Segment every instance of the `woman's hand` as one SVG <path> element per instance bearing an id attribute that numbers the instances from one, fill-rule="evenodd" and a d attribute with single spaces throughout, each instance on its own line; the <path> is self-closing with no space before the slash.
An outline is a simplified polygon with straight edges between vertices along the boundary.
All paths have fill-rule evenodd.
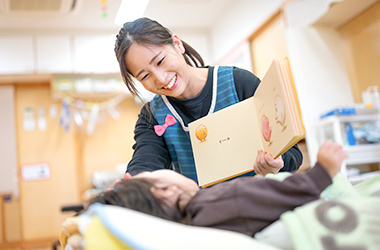
<path id="1" fill-rule="evenodd" d="M 255 173 L 258 174 L 265 175 L 269 173 L 277 173 L 281 170 L 280 169 L 284 167 L 284 163 L 281 156 L 275 159 L 273 157 L 271 154 L 266 152 L 262 150 L 259 150 L 257 155 L 256 160 L 253 166 Z"/>
<path id="2" fill-rule="evenodd" d="M 198 191 L 199 187 L 197 183 L 191 179 L 173 170 L 163 169 L 159 169 L 161 170 L 157 170 L 150 172 L 143 172 L 136 175 L 132 177 L 126 175 L 125 174 L 125 179 L 132 178 L 141 178 L 148 179 L 153 182 L 155 187 L 162 188 L 166 188 L 172 186 L 177 186 L 180 190 L 193 193 Z"/>

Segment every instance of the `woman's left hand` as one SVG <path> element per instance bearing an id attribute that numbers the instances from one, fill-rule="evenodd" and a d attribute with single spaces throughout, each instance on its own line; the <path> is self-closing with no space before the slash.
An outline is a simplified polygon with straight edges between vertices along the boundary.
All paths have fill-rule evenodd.
<path id="1" fill-rule="evenodd" d="M 278 173 L 280 169 L 284 167 L 284 163 L 281 156 L 275 159 L 273 157 L 271 154 L 264 151 L 263 150 L 259 150 L 257 155 L 256 160 L 253 166 L 255 173 L 258 174 L 265 175 L 269 173 Z"/>

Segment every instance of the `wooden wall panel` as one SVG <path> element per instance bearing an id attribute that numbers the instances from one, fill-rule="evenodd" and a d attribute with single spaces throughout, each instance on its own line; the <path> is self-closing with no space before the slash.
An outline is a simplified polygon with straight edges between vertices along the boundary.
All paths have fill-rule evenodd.
<path id="1" fill-rule="evenodd" d="M 3 195 L 0 195 L 0 244 L 4 242 L 5 236 L 4 238 L 5 234 L 5 229 L 4 220 L 3 218 L 5 217 L 4 210 Z"/>
<path id="2" fill-rule="evenodd" d="M 20 201 L 11 195 L 8 195 L 8 196 L 5 201 L 3 200 L 4 217 L 5 233 L 5 242 L 19 242 L 21 239 L 21 233 L 20 212 Z"/>
<path id="3" fill-rule="evenodd" d="M 277 13 L 274 17 L 262 26 L 251 38 L 251 47 L 253 66 L 253 72 L 261 79 L 265 74 L 274 58 L 283 58 L 287 55 L 285 35 L 285 27 L 283 18 L 281 14 Z"/>
<path id="4" fill-rule="evenodd" d="M 343 43 L 345 51 L 348 70 L 354 96 L 355 103 L 362 103 L 362 98 L 361 93 L 370 86 L 376 85 L 380 88 L 380 9 L 380 2 L 377 3 L 339 29 L 339 33 L 343 39 Z"/>
<path id="5" fill-rule="evenodd" d="M 80 202 L 76 169 L 75 138 L 73 129 L 68 133 L 64 132 L 63 128 L 59 126 L 60 103 L 52 101 L 50 94 L 50 87 L 47 83 L 42 85 L 20 85 L 16 87 L 16 113 L 18 145 L 19 173 L 30 164 L 43 163 L 47 163 L 50 167 L 50 178 L 46 180 L 35 180 L 29 181 L 23 180 L 20 175 L 20 201 L 22 233 L 23 241 L 39 240 L 49 238 L 56 238 L 61 228 L 61 224 L 66 216 L 60 211 L 61 205 L 72 204 L 76 204 Z M 38 119 L 38 109 L 41 107 L 45 108 L 46 130 L 40 131 L 37 126 L 33 131 L 26 131 L 24 126 L 25 108 L 33 108 L 35 121 Z M 56 107 L 58 112 L 56 117 L 50 117 L 49 112 L 50 107 Z"/>
<path id="6" fill-rule="evenodd" d="M 114 171 L 119 163 L 120 164 L 128 163 L 132 156 L 133 152 L 132 146 L 134 143 L 134 128 L 141 107 L 136 105 L 134 98 L 129 97 L 115 107 L 120 115 L 120 119 L 114 120 L 106 110 L 99 113 L 99 120 L 95 127 L 93 134 L 89 135 L 85 133 L 81 134 L 82 142 L 82 147 L 84 170 L 84 176 L 86 183 L 85 189 L 91 188 L 91 181 L 93 173 L 99 171 Z"/>

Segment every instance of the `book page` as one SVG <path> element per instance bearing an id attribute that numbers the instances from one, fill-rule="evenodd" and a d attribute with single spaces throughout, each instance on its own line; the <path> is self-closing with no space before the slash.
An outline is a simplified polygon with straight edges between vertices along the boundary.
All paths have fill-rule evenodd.
<path id="1" fill-rule="evenodd" d="M 189 129 L 198 179 L 199 185 L 205 186 L 231 178 L 253 170 L 253 165 L 257 155 L 258 150 L 262 148 L 262 143 L 260 138 L 255 106 L 253 98 L 248 99 L 218 111 L 210 115 L 197 120 L 189 124 Z"/>
<path id="2" fill-rule="evenodd" d="M 292 117 L 292 121 L 295 127 L 299 134 L 305 134 L 305 130 L 304 128 L 301 110 L 299 104 L 298 97 L 295 86 L 290 66 L 288 58 L 283 59 L 285 60 L 280 60 L 280 66 L 284 81 L 284 85 L 290 86 L 285 89 L 287 94 L 288 97 L 289 95 L 289 100 L 288 104 L 290 109 L 296 111 L 293 113 L 291 113 Z"/>
<path id="3" fill-rule="evenodd" d="M 264 150 L 272 154 L 275 158 L 282 154 L 284 150 L 288 148 L 293 144 L 295 140 L 299 140 L 299 133 L 297 123 L 293 121 L 295 116 L 298 120 L 298 110 L 293 110 L 291 103 L 294 101 L 288 98 L 295 98 L 288 94 L 292 92 L 285 89 L 289 87 L 281 72 L 280 65 L 278 60 L 274 60 L 259 86 L 254 96 L 261 132 L 261 137 L 263 141 L 263 150 Z"/>

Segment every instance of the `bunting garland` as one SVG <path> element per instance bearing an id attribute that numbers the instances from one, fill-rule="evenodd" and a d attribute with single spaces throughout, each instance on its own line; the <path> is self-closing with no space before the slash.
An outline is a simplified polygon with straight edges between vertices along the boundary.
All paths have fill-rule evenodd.
<path id="1" fill-rule="evenodd" d="M 114 108 L 131 95 L 124 93 L 122 93 L 109 100 L 101 102 L 91 101 L 86 101 L 79 99 L 74 98 L 69 96 L 64 98 L 62 102 L 62 107 L 60 116 L 59 123 L 64 129 L 65 132 L 68 133 L 70 129 L 71 116 L 72 118 L 73 116 L 75 124 L 79 127 L 82 127 L 84 124 L 84 120 L 87 120 L 86 133 L 90 135 L 92 134 L 98 121 L 99 113 L 103 111 L 107 111 L 112 118 L 116 120 L 120 119 L 120 113 Z"/>

